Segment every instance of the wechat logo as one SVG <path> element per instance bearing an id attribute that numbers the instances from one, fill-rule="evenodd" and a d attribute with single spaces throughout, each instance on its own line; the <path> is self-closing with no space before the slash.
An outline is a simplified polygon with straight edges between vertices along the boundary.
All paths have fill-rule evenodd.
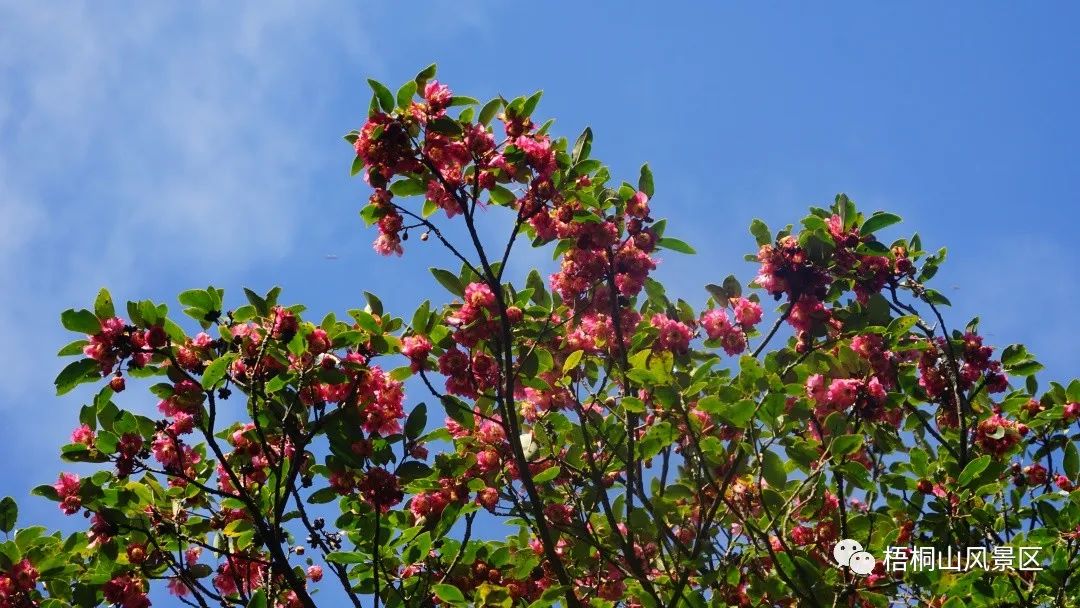
<path id="1" fill-rule="evenodd" d="M 847 567 L 852 571 L 859 575 L 867 575 L 871 573 L 875 567 L 876 561 L 874 557 L 868 552 L 864 550 L 861 544 L 857 541 L 849 539 L 843 539 L 834 546 L 833 553 L 834 560 L 838 566 Z"/>

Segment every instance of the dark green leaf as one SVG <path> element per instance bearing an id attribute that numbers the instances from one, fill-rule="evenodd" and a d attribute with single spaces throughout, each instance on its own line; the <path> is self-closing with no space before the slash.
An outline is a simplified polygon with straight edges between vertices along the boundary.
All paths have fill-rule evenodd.
<path id="1" fill-rule="evenodd" d="M 587 159 L 591 150 L 591 146 L 593 135 L 590 127 L 586 127 L 575 143 L 572 154 L 572 161 L 575 165 L 582 160 Z"/>
<path id="2" fill-rule="evenodd" d="M 225 377 L 229 366 L 235 357 L 235 354 L 230 353 L 213 360 L 207 367 L 204 372 L 201 381 L 202 387 L 207 390 L 213 389 L 217 383 Z"/>
<path id="3" fill-rule="evenodd" d="M 502 205 L 507 205 L 514 202 L 516 198 L 515 194 L 506 187 L 496 184 L 490 189 L 490 197 L 492 202 Z"/>
<path id="4" fill-rule="evenodd" d="M 1063 458 L 1063 466 L 1066 476 L 1071 479 L 1076 479 L 1080 471 L 1080 453 L 1075 442 L 1067 440 L 1065 446 Z"/>
<path id="5" fill-rule="evenodd" d="M 762 453 L 762 475 L 771 487 L 782 490 L 787 481 L 787 473 L 786 473 L 783 460 L 775 453 L 771 451 L 766 451 Z"/>
<path id="6" fill-rule="evenodd" d="M 431 272 L 438 282 L 454 295 L 460 296 L 464 296 L 464 288 L 458 276 L 446 270 L 437 268 L 430 268 Z"/>
<path id="7" fill-rule="evenodd" d="M 420 436 L 425 430 L 427 423 L 427 406 L 423 403 L 419 403 L 412 411 L 409 415 L 405 425 L 405 433 L 408 438 L 413 439 Z"/>
<path id="8" fill-rule="evenodd" d="M 478 118 L 478 122 L 484 125 L 488 125 L 498 112 L 503 106 L 503 100 L 500 98 L 495 98 L 485 104 L 481 110 Z"/>
<path id="9" fill-rule="evenodd" d="M 267 608 L 267 599 L 265 589 L 259 589 L 252 594 L 250 599 L 247 604 L 247 608 Z"/>
<path id="10" fill-rule="evenodd" d="M 688 254 L 695 254 L 696 252 L 690 245 L 681 240 L 669 237 L 665 237 L 658 240 L 657 246 L 681 253 Z"/>
<path id="11" fill-rule="evenodd" d="M 561 472 L 561 468 L 558 466 L 552 466 L 542 471 L 534 476 L 534 482 L 538 484 L 546 483 L 555 479 Z"/>
<path id="12" fill-rule="evenodd" d="M 865 221 L 860 229 L 861 235 L 869 235 L 888 226 L 901 222 L 903 220 L 898 216 L 890 213 L 880 212 L 876 212 Z"/>
<path id="13" fill-rule="evenodd" d="M 419 89 L 423 89 L 428 80 L 432 79 L 436 75 L 437 65 L 433 63 L 422 70 L 417 74 L 414 80 L 416 83 Z"/>
<path id="14" fill-rule="evenodd" d="M 750 231 L 759 246 L 770 244 L 773 240 L 767 225 L 759 219 L 754 219 L 751 224 Z"/>
<path id="15" fill-rule="evenodd" d="M 107 289 L 102 288 L 99 292 L 96 298 L 94 308 L 95 315 L 100 319 L 107 319 L 115 316 L 115 310 L 113 300 Z"/>
<path id="16" fill-rule="evenodd" d="M 991 456 L 987 454 L 969 462 L 964 468 L 957 479 L 957 485 L 964 487 L 971 483 L 973 480 L 987 468 L 991 460 Z"/>
<path id="17" fill-rule="evenodd" d="M 445 135 L 452 136 L 460 136 L 463 132 L 460 123 L 453 119 L 446 116 L 443 116 L 430 121 L 427 126 L 428 130 Z"/>
<path id="18" fill-rule="evenodd" d="M 520 116 L 525 117 L 530 117 L 538 104 L 543 94 L 542 90 L 535 93 L 526 100 L 522 108 Z"/>
<path id="19" fill-rule="evenodd" d="M 383 111 L 388 113 L 393 111 L 395 107 L 395 99 L 393 94 L 385 85 L 373 79 L 368 79 L 369 84 L 373 90 Z"/>
<path id="20" fill-rule="evenodd" d="M 654 180 L 652 172 L 647 163 L 646 163 L 641 166 L 638 184 L 638 190 L 646 194 L 651 199 L 654 194 Z"/>
<path id="21" fill-rule="evenodd" d="M 80 333 L 92 335 L 99 333 L 101 330 L 101 324 L 97 317 L 91 312 L 85 309 L 77 310 L 68 309 L 61 314 L 61 318 L 62 324 L 66 329 Z"/>
<path id="22" fill-rule="evenodd" d="M 853 453 L 862 447 L 864 439 L 862 435 L 852 434 L 838 436 L 832 441 L 830 451 L 834 458 L 842 457 Z"/>
<path id="23" fill-rule="evenodd" d="M 456 587 L 452 585 L 439 583 L 432 585 L 431 589 L 440 600 L 449 603 L 465 603 L 465 598 L 461 591 Z"/>
<path id="24" fill-rule="evenodd" d="M 100 379 L 99 365 L 96 361 L 86 358 L 71 363 L 62 370 L 54 381 L 58 395 L 63 395 L 70 391 L 83 382 Z"/>
<path id="25" fill-rule="evenodd" d="M 404 109 L 408 107 L 417 91 L 418 86 L 415 80 L 408 82 L 399 89 L 396 95 L 396 101 L 399 108 Z"/>
<path id="26" fill-rule="evenodd" d="M 426 192 L 426 186 L 422 181 L 413 178 L 399 180 L 390 185 L 389 189 L 395 195 L 404 197 L 425 194 Z"/>
<path id="27" fill-rule="evenodd" d="M 16 522 L 18 514 L 18 507 L 15 501 L 12 497 L 8 496 L 0 500 L 0 531 L 7 533 L 12 531 Z"/>

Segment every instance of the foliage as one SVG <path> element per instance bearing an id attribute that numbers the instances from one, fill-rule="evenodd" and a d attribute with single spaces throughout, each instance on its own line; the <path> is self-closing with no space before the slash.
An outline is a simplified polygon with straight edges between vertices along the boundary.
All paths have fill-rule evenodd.
<path id="1" fill-rule="evenodd" d="M 358 606 L 696 606 L 1077 605 L 1080 540 L 1080 460 L 1075 443 L 1080 381 L 1038 388 L 1036 359 L 1020 344 L 995 351 L 982 343 L 976 319 L 963 330 L 949 329 L 941 312 L 948 300 L 929 285 L 946 252 L 924 252 L 920 237 L 880 240 L 901 218 L 888 213 L 863 214 L 845 195 L 774 234 L 761 220 L 751 225 L 758 274 L 748 286 L 732 275 L 711 285 L 700 313 L 649 276 L 661 252 L 694 253 L 653 218 L 654 177 L 644 165 L 635 184 L 615 182 L 602 162 L 591 158 L 591 129 L 575 140 L 553 139 L 532 120 L 541 94 L 481 104 L 436 82 L 434 65 L 394 92 L 375 80 L 368 121 L 345 138 L 357 151 L 352 167 L 374 190 L 361 218 L 378 228 L 376 251 L 401 255 L 410 233 L 445 251 L 460 268 L 430 270 L 443 290 L 406 318 L 385 310 L 375 295 L 343 317 L 304 318 L 304 306 L 282 304 L 279 289 L 227 306 L 223 289 L 185 290 L 178 303 L 204 331 L 190 337 L 165 304 L 140 300 L 119 311 L 103 289 L 90 310 L 66 310 L 61 323 L 81 337 L 59 353 L 77 358 L 56 377 L 58 395 L 88 383 L 97 388 L 61 458 L 96 465 L 34 490 L 69 514 L 86 513 L 90 530 L 65 536 L 36 527 L 15 529 L 16 503 L 0 502 L 0 606 L 148 606 L 150 588 L 160 584 L 190 606 L 315 606 L 320 591 Z M 1040 570 L 887 570 L 881 558 L 889 547 L 1037 547 Z M 503 275 L 513 251 L 529 245 L 550 249 L 561 266 L 547 281 L 534 270 L 521 282 Z M 880 560 L 868 577 L 833 563 L 833 546 L 843 538 L 856 540 Z M 130 380 L 159 400 L 155 418 L 120 409 L 113 399 Z M 514 226 L 497 240 L 476 229 L 480 209 L 509 213 Z M 496 521 L 507 537 L 483 540 L 473 531 Z M 776 302 L 776 319 L 762 331 L 762 299 Z M 443 228 L 461 227 L 457 243 Z"/>

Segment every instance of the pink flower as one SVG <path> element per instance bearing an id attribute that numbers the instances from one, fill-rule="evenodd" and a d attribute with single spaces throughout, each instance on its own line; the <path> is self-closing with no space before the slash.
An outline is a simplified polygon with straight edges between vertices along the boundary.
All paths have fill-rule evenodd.
<path id="1" fill-rule="evenodd" d="M 625 209 L 626 215 L 638 218 L 646 218 L 649 214 L 649 207 L 647 203 L 648 199 L 647 195 L 643 192 L 638 191 L 627 201 Z"/>
<path id="2" fill-rule="evenodd" d="M 880 380 L 875 375 L 867 384 L 867 391 L 871 398 L 879 402 L 884 401 L 886 397 L 886 392 Z"/>
<path id="3" fill-rule="evenodd" d="M 701 320 L 701 324 L 710 340 L 718 340 L 734 329 L 725 310 L 721 309 L 710 309 L 703 314 Z"/>
<path id="4" fill-rule="evenodd" d="M 321 566 L 317 565 L 311 565 L 307 570 L 307 577 L 313 582 L 318 582 L 322 580 L 323 574 L 323 570 Z"/>
<path id="5" fill-rule="evenodd" d="M 819 404 L 823 404 L 828 401 L 827 390 L 824 377 L 820 374 L 813 374 L 806 379 L 806 392 L 809 397 Z"/>
<path id="6" fill-rule="evenodd" d="M 855 403 L 861 382 L 856 379 L 834 379 L 830 385 L 827 392 L 827 401 L 834 406 L 841 408 L 849 407 Z"/>
<path id="7" fill-rule="evenodd" d="M 1080 403 L 1072 402 L 1066 404 L 1065 403 L 1063 417 L 1065 421 L 1070 422 L 1080 416 Z"/>
<path id="8" fill-rule="evenodd" d="M 449 105 L 452 99 L 452 93 L 448 86 L 441 84 L 437 80 L 432 80 L 427 83 L 424 89 L 424 97 L 433 111 L 444 109 Z"/>
<path id="9" fill-rule="evenodd" d="M 331 349 L 332 343 L 326 331 L 321 328 L 316 328 L 307 336 L 308 350 L 315 354 L 323 353 Z"/>
<path id="10" fill-rule="evenodd" d="M 659 335 L 656 341 L 657 348 L 675 353 L 686 353 L 689 349 L 689 342 L 694 332 L 686 325 L 657 312 L 651 319 L 651 324 L 659 330 Z"/>
<path id="11" fill-rule="evenodd" d="M 734 303 L 734 315 L 737 322 L 745 328 L 749 328 L 760 322 L 762 318 L 762 310 L 759 304 L 745 298 L 740 297 Z"/>
<path id="12" fill-rule="evenodd" d="M 70 515 L 75 513 L 80 509 L 82 504 L 79 494 L 81 486 L 80 477 L 73 473 L 61 473 L 57 482 L 53 486 L 57 493 L 61 501 L 60 508 L 65 514 Z"/>
<path id="13" fill-rule="evenodd" d="M 169 579 L 167 586 L 169 593 L 177 597 L 186 597 L 190 592 L 189 587 L 179 578 L 174 577 Z"/>
<path id="14" fill-rule="evenodd" d="M 93 445 L 95 438 L 95 433 L 88 425 L 84 424 L 71 433 L 71 439 L 72 443 L 82 444 L 89 447 Z"/>
<path id="15" fill-rule="evenodd" d="M 424 369 L 427 359 L 431 352 L 433 345 L 427 337 L 422 335 L 412 335 L 402 339 L 401 351 L 410 361 L 410 367 L 414 373 Z"/>
<path id="16" fill-rule="evenodd" d="M 404 496 L 399 484 L 398 477 L 382 468 L 375 467 L 368 471 L 357 485 L 357 489 L 364 501 L 385 513 L 393 506 L 401 502 Z"/>

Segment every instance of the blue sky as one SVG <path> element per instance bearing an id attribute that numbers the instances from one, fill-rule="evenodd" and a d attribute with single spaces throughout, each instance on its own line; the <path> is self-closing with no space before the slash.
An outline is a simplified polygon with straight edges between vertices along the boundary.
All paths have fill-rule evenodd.
<path id="1" fill-rule="evenodd" d="M 698 256 L 666 256 L 659 275 L 693 303 L 705 300 L 700 286 L 733 272 L 748 280 L 755 269 L 741 258 L 754 247 L 745 227 L 758 216 L 774 227 L 800 219 L 806 208 L 844 190 L 864 208 L 897 211 L 929 246 L 948 245 L 951 259 L 936 281 L 955 306 L 949 319 L 958 326 L 980 313 L 990 343 L 1026 342 L 1048 367 L 1042 382 L 1077 374 L 1076 309 L 1080 255 L 1074 243 L 1080 212 L 1080 175 L 1075 171 L 1080 124 L 1075 108 L 1080 86 L 1077 5 L 838 3 L 814 11 L 804 4 L 562 3 L 441 2 L 402 7 L 309 2 L 57 4 L 0 0 L 0 350 L 1 386 L 0 495 L 14 494 L 24 504 L 22 520 L 62 526 L 58 509 L 26 494 L 63 468 L 56 455 L 75 422 L 83 394 L 56 399 L 50 381 L 63 364 L 52 355 L 70 339 L 57 322 L 61 309 L 89 305 L 99 287 L 108 286 L 119 300 L 149 297 L 174 304 L 178 291 L 211 283 L 236 296 L 242 287 L 284 286 L 286 301 L 304 301 L 317 315 L 356 306 L 367 289 L 404 314 L 439 291 L 423 268 L 449 264 L 435 247 L 411 247 L 404 259 L 379 259 L 356 213 L 368 194 L 360 181 L 347 178 L 350 152 L 340 135 L 362 123 L 369 98 L 367 76 L 398 85 L 431 61 L 440 63 L 440 77 L 458 92 L 482 98 L 546 90 L 539 115 L 559 118 L 554 132 L 574 137 L 588 124 L 597 136 L 592 152 L 628 180 L 647 159 L 656 174 L 655 215 L 670 217 L 669 233 L 695 244 Z M 154 405 L 127 393 L 124 406 L 141 409 Z"/>

